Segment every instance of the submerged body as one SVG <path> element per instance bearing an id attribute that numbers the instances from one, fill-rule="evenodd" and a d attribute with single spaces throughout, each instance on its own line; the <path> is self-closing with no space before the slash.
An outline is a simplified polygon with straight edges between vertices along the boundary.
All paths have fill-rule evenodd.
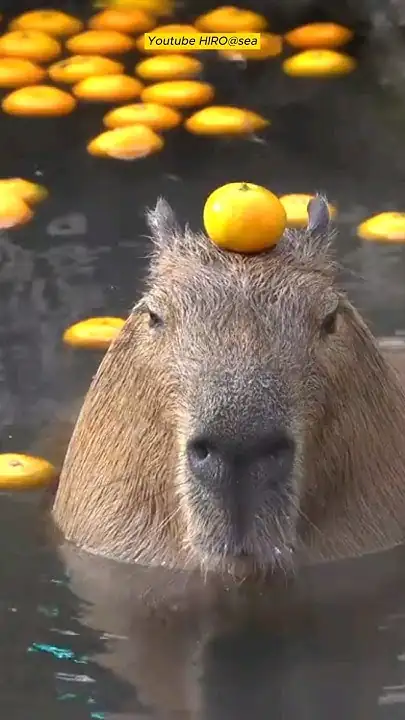
<path id="1" fill-rule="evenodd" d="M 336 269 L 330 247 L 331 234 L 327 202 L 318 197 L 309 207 L 309 226 L 303 231 L 288 231 L 274 250 L 249 257 L 220 250 L 205 237 L 180 230 L 169 206 L 162 200 L 148 217 L 155 248 L 150 270 L 148 288 L 104 358 L 88 392 L 67 450 L 52 515 L 67 540 L 90 552 L 125 561 L 248 576 L 252 573 L 363 554 L 398 544 L 403 540 L 405 521 L 405 393 L 395 371 L 382 354 L 368 328 L 336 283 Z"/>

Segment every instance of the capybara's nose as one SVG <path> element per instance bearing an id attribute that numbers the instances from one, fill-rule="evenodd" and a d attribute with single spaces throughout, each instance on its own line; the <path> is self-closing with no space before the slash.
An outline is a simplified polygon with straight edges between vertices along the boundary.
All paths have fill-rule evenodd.
<path id="1" fill-rule="evenodd" d="M 209 489 L 214 490 L 224 483 L 242 480 L 243 477 L 254 477 L 277 487 L 283 484 L 291 474 L 294 458 L 295 445 L 293 437 L 284 427 L 275 426 L 270 429 L 252 437 L 230 438 L 204 432 L 196 435 L 189 439 L 186 450 L 189 467 L 195 478 Z"/>

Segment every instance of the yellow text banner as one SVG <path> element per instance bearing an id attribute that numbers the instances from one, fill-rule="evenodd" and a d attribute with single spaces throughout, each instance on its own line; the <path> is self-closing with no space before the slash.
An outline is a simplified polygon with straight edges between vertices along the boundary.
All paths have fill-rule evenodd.
<path id="1" fill-rule="evenodd" d="M 255 49 L 259 50 L 261 47 L 261 34 L 257 32 L 255 33 L 206 33 L 176 32 L 170 33 L 152 31 L 144 34 L 144 46 L 146 50 L 152 50 L 161 51 L 166 50 L 171 51 L 182 48 L 188 50 L 192 49 L 198 52 L 206 50 L 214 50 L 219 49 L 232 50 Z"/>

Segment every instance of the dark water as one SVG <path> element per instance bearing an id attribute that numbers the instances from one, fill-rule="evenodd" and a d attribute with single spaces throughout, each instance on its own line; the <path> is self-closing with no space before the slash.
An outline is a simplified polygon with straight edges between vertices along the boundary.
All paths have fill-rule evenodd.
<path id="1" fill-rule="evenodd" d="M 337 250 L 348 269 L 346 283 L 352 299 L 360 306 L 379 336 L 405 333 L 405 248 L 362 244 L 355 237 L 355 226 L 372 212 L 404 208 L 405 170 L 404 109 L 398 96 L 379 87 L 372 71 L 367 43 L 361 36 L 354 47 L 360 58 L 360 69 L 350 77 L 327 82 L 293 80 L 282 76 L 277 60 L 245 69 L 205 56 L 206 78 L 216 84 L 219 102 L 251 107 L 273 119 L 263 142 L 196 139 L 177 131 L 170 134 L 162 154 L 133 164 L 97 160 L 86 155 L 85 143 L 100 130 L 104 108 L 83 108 L 71 117 L 55 121 L 0 118 L 1 175 L 36 179 L 49 188 L 51 195 L 28 226 L 4 235 L 0 241 L 0 394 L 1 450 L 24 452 L 38 444 L 44 429 L 69 413 L 73 401 L 81 397 L 100 359 L 97 354 L 67 350 L 60 341 L 64 327 L 83 317 L 100 314 L 125 315 L 139 295 L 148 247 L 143 212 L 161 193 L 169 199 L 181 219 L 198 229 L 204 200 L 211 190 L 225 182 L 247 180 L 268 186 L 277 193 L 325 191 L 340 210 Z M 242 591 L 223 590 L 213 603 L 209 588 L 202 590 L 181 578 L 132 570 L 71 553 L 60 558 L 49 539 L 41 494 L 2 494 L 0 498 L 0 715 L 18 720 L 102 718 L 200 718 L 206 720 L 268 719 L 305 720 L 337 719 L 398 720 L 405 712 L 405 553 L 403 549 L 337 567 L 322 568 L 303 576 L 295 588 L 279 587 L 269 596 L 241 597 Z M 209 4 L 194 3 L 196 14 Z"/>

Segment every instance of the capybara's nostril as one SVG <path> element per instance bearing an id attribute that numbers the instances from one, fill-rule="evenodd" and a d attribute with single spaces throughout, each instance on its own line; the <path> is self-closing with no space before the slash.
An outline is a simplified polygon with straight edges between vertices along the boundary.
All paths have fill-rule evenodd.
<path id="1" fill-rule="evenodd" d="M 283 427 L 273 426 L 266 430 L 249 436 L 223 437 L 216 434 L 200 434 L 193 437 L 188 441 L 186 451 L 189 468 L 194 476 L 198 480 L 205 486 L 218 490 L 220 485 L 225 481 L 227 485 L 237 482 L 244 477 L 251 478 L 261 476 L 273 485 L 282 484 L 290 475 L 293 463 L 295 447 L 293 439 Z"/>
<path id="2" fill-rule="evenodd" d="M 223 448 L 213 441 L 202 435 L 199 435 L 192 438 L 188 441 L 186 450 L 188 465 L 194 477 L 204 485 L 212 487 L 220 484 L 226 474 L 228 462 Z"/>
<path id="3" fill-rule="evenodd" d="M 187 447 L 186 449 L 188 462 L 192 471 L 198 475 L 206 463 L 212 462 L 213 456 L 215 453 L 213 443 L 208 441 L 207 439 L 202 436 L 197 436 L 190 439 L 187 443 Z"/>
<path id="4" fill-rule="evenodd" d="M 193 452 L 197 461 L 203 461 L 207 458 L 210 453 L 210 449 L 207 443 L 202 440 L 197 440 L 189 445 L 189 452 Z"/>

